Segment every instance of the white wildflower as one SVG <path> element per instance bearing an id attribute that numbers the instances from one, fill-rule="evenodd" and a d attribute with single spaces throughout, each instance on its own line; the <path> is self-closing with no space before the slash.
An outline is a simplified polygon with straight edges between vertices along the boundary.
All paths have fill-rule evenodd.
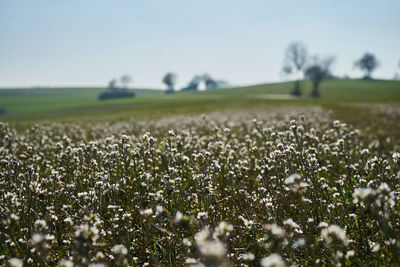
<path id="1" fill-rule="evenodd" d="M 16 258 L 12 258 L 8 260 L 8 263 L 10 267 L 22 267 L 23 265 L 23 261 L 20 259 Z"/>
<path id="2" fill-rule="evenodd" d="M 260 263 L 262 267 L 285 267 L 286 265 L 284 261 L 280 255 L 275 253 L 269 256 L 262 259 Z"/>

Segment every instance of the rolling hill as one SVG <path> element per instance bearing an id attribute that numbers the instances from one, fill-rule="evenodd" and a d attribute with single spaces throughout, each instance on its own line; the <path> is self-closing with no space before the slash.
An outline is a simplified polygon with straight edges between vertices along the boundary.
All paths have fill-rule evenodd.
<path id="1" fill-rule="evenodd" d="M 48 88 L 0 89 L 0 108 L 4 108 L 7 113 L 0 115 L 0 121 L 74 120 L 87 119 L 91 120 L 108 119 L 117 120 L 129 117 L 138 118 L 153 118 L 173 114 L 195 114 L 227 109 L 243 109 L 279 105 L 317 105 L 329 107 L 345 106 L 349 107 L 375 103 L 387 103 L 400 102 L 400 81 L 390 81 L 380 80 L 372 81 L 341 79 L 324 81 L 321 85 L 321 99 L 310 99 L 311 83 L 305 80 L 302 85 L 304 98 L 296 99 L 291 97 L 290 93 L 293 83 L 289 82 L 257 85 L 217 90 L 176 92 L 172 95 L 164 95 L 163 90 L 135 89 L 137 98 L 118 99 L 105 101 L 98 100 L 97 96 L 105 88 Z"/>

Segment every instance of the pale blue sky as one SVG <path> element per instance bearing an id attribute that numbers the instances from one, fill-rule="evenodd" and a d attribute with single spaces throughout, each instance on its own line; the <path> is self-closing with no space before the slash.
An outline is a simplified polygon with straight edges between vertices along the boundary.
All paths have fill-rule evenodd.
<path id="1" fill-rule="evenodd" d="M 132 0 L 128 1 L 74 0 L 63 1 L 49 0 L 0 0 L 0 87 L 39 86 L 104 86 L 112 78 L 129 73 L 133 78 L 135 87 L 162 88 L 161 78 L 168 70 L 178 74 L 179 87 L 184 86 L 196 74 L 208 73 L 215 78 L 226 80 L 235 85 L 243 85 L 284 80 L 281 74 L 282 63 L 286 47 L 290 41 L 303 41 L 311 54 L 335 55 L 337 59 L 333 69 L 335 74 L 357 77 L 362 74 L 353 68 L 353 62 L 367 51 L 375 53 L 381 64 L 374 76 L 381 78 L 391 78 L 399 71 L 398 64 L 400 57 L 400 0 L 306 0 L 302 1 L 288 0 L 264 1 L 258 0 Z"/>

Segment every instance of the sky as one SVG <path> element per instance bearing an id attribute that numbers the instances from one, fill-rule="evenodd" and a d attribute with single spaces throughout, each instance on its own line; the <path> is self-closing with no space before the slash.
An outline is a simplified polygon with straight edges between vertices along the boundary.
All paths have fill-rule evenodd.
<path id="1" fill-rule="evenodd" d="M 400 0 L 307 0 L 302 1 L 288 0 L 158 0 L 71 0 L 65 1 L 47 0 L 0 0 L 0 87 L 69 86 L 106 86 L 110 80 L 125 74 L 131 75 L 133 80 L 132 86 L 139 88 L 163 88 L 162 77 L 166 72 L 177 73 L 177 87 L 183 87 L 197 74 L 207 73 L 216 79 L 225 80 L 234 85 L 246 85 L 287 80 L 291 78 L 282 75 L 282 65 L 286 48 L 291 41 L 299 41 L 305 44 L 310 55 L 336 56 L 332 71 L 337 76 L 361 77 L 362 73 L 354 67 L 354 62 L 366 52 L 374 53 L 380 62 L 380 66 L 373 75 L 377 78 L 392 79 L 396 72 L 400 73 Z"/>

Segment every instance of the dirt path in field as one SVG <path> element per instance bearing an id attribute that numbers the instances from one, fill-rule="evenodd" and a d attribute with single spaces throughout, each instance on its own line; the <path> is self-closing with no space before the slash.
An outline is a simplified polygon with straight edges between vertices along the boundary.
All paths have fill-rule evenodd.
<path id="1" fill-rule="evenodd" d="M 299 100 L 299 98 L 291 95 L 285 94 L 256 94 L 254 95 L 249 95 L 248 98 L 263 99 L 281 100 Z"/>

